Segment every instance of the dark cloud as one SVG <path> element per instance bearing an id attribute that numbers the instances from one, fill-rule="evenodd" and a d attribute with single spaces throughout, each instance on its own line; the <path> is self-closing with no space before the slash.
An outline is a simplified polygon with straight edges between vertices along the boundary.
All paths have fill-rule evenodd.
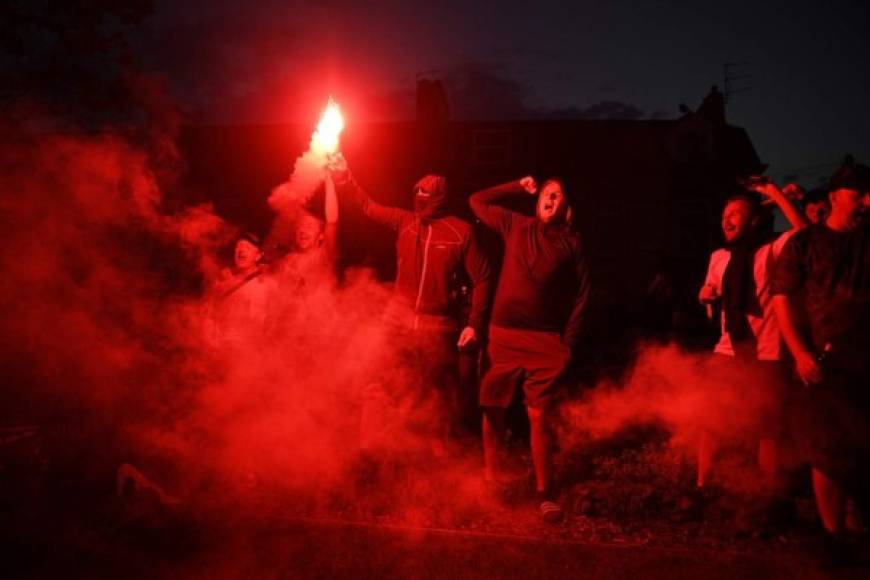
<path id="1" fill-rule="evenodd" d="M 443 80 L 447 89 L 453 117 L 457 119 L 473 119 L 480 120 L 525 118 L 534 112 L 527 105 L 529 89 L 526 85 L 509 77 L 501 65 L 490 63 L 468 63 L 447 71 L 443 75 Z"/>
<path id="2" fill-rule="evenodd" d="M 0 85 L 0 102 L 4 109 L 4 116 L 29 116 L 34 109 L 46 110 L 80 124 L 101 125 L 129 115 L 136 105 L 136 96 L 125 79 L 137 67 L 137 58 L 129 42 L 131 31 L 142 23 L 152 8 L 149 0 L 136 0 L 119 4 L 111 2 L 63 3 L 49 9 L 40 3 L 26 2 L 7 2 L 0 9 L 0 71 L 4 80 Z"/>
<path id="3" fill-rule="evenodd" d="M 535 103 L 534 88 L 512 76 L 506 64 L 490 62 L 471 62 L 449 69 L 433 72 L 434 76 L 442 80 L 447 91 L 452 120 L 505 120 L 528 119 L 641 119 L 647 114 L 635 105 L 613 100 L 603 101 L 584 107 L 578 104 L 564 107 L 556 107 L 543 103 Z M 404 99 L 412 99 L 413 95 L 408 92 L 400 93 Z"/>
<path id="4" fill-rule="evenodd" d="M 546 112 L 546 116 L 553 118 L 604 120 L 627 119 L 640 119 L 646 116 L 646 112 L 633 105 L 617 101 L 602 101 L 585 108 L 570 107 L 563 109 L 554 109 Z"/>
<path id="5" fill-rule="evenodd" d="M 870 54 L 864 35 L 870 16 L 867 2 L 791 3 L 785 12 L 782 6 L 736 1 L 727 5 L 643 4 L 625 1 L 565 4 L 548 0 L 534 5 L 511 1 L 493 4 L 452 2 L 420 3 L 379 0 L 363 4 L 336 0 L 317 2 L 260 2 L 253 6 L 227 0 L 178 2 L 137 0 L 117 7 L 108 2 L 72 3 L 47 10 L 41 5 L 22 2 L 4 4 L 0 20 L 5 49 L 0 59 L 4 74 L 3 92 L 24 85 L 66 97 L 66 104 L 106 112 L 119 103 L 115 73 L 136 61 L 166 78 L 184 107 L 209 122 L 276 122 L 311 118 L 329 92 L 356 107 L 355 119 L 406 118 L 413 110 L 413 80 L 419 71 L 440 70 L 449 91 L 454 118 L 615 117 L 667 117 L 679 102 L 698 103 L 711 84 L 722 84 L 722 63 L 738 56 L 751 62 L 752 89 L 729 102 L 728 121 L 747 128 L 761 156 L 779 174 L 807 164 L 836 160 L 846 149 L 862 159 L 870 156 L 870 117 L 862 113 L 870 93 L 870 83 L 862 65 Z M 56 63 L 52 75 L 39 63 Z"/>

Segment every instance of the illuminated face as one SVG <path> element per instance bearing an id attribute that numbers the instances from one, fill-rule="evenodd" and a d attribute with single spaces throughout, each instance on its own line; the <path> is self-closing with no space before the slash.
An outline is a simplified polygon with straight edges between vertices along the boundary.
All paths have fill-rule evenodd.
<path id="1" fill-rule="evenodd" d="M 536 212 L 538 217 L 541 222 L 546 223 L 564 221 L 568 213 L 568 202 L 562 190 L 562 185 L 557 181 L 548 181 L 544 185 L 539 193 Z"/>
<path id="2" fill-rule="evenodd" d="M 733 200 L 726 205 L 724 209 L 721 224 L 725 240 L 729 243 L 739 239 L 745 235 L 752 225 L 752 208 L 749 202 L 742 200 Z"/>
<path id="3" fill-rule="evenodd" d="M 236 243 L 234 255 L 234 263 L 238 269 L 245 271 L 255 267 L 257 263 L 262 257 L 262 253 L 259 248 L 248 240 L 242 239 Z"/>
<path id="4" fill-rule="evenodd" d="M 823 201 L 817 201 L 819 202 L 809 203 L 804 207 L 804 212 L 808 221 L 813 224 L 823 223 L 829 214 L 829 207 L 827 202 Z"/>
<path id="5" fill-rule="evenodd" d="M 830 193 L 831 209 L 831 213 L 841 216 L 842 221 L 852 227 L 857 227 L 864 215 L 870 212 L 870 191 L 863 192 L 853 189 L 839 189 Z"/>
<path id="6" fill-rule="evenodd" d="M 319 246 L 322 235 L 322 222 L 313 216 L 306 215 L 299 220 L 295 233 L 295 242 L 297 250 L 304 252 L 311 250 Z"/>

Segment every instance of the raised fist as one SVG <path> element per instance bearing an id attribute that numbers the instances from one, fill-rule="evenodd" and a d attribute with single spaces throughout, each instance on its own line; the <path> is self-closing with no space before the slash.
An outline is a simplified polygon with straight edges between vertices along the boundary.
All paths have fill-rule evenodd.
<path id="1" fill-rule="evenodd" d="M 522 188 L 528 193 L 533 195 L 537 193 L 538 186 L 535 180 L 532 176 L 527 176 L 520 179 L 519 182 Z"/>

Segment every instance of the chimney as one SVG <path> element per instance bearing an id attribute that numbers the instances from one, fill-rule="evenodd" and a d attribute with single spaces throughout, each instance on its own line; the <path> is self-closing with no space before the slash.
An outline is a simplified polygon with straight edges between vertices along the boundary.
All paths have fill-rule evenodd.
<path id="1" fill-rule="evenodd" d="M 416 119 L 418 123 L 433 125 L 447 122 L 449 118 L 449 111 L 446 92 L 440 80 L 431 80 L 424 78 L 417 79 L 416 104 Z"/>

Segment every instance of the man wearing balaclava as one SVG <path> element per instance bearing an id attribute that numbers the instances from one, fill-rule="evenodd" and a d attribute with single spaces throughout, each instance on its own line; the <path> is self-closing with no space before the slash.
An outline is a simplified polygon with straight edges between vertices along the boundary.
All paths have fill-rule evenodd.
<path id="1" fill-rule="evenodd" d="M 472 227 L 467 222 L 448 214 L 446 179 L 440 175 L 426 175 L 414 185 L 414 211 L 380 205 L 371 198 L 348 172 L 346 161 L 337 154 L 330 163 L 335 182 L 350 193 L 360 204 L 367 217 L 396 231 L 397 272 L 395 290 L 402 307 L 397 326 L 406 362 L 422 375 L 425 389 L 438 389 L 441 394 L 441 411 L 448 410 L 456 422 L 458 359 L 458 350 L 472 348 L 479 339 L 490 302 L 490 268 L 487 260 L 478 247 Z M 471 305 L 467 323 L 460 330 L 457 312 L 457 299 L 463 279 L 471 280 Z M 445 416 L 441 426 L 448 424 Z"/>
<path id="2" fill-rule="evenodd" d="M 775 320 L 769 287 L 773 265 L 789 238 L 807 223 L 803 214 L 782 190 L 763 179 L 753 179 L 746 184 L 750 190 L 737 193 L 728 199 L 723 210 L 721 224 L 725 245 L 711 254 L 707 275 L 699 294 L 699 301 L 711 308 L 716 304 L 721 305 L 720 338 L 715 347 L 708 375 L 727 389 L 736 389 L 744 418 L 758 437 L 758 463 L 770 491 L 776 489 L 778 464 L 776 448 L 785 381 L 779 328 Z M 793 227 L 773 240 L 761 226 L 763 212 L 758 193 L 780 209 Z M 710 476 L 716 441 L 712 431 L 704 431 L 699 439 L 697 487 L 705 487 Z M 711 384 L 707 386 L 713 392 L 718 392 Z"/>

